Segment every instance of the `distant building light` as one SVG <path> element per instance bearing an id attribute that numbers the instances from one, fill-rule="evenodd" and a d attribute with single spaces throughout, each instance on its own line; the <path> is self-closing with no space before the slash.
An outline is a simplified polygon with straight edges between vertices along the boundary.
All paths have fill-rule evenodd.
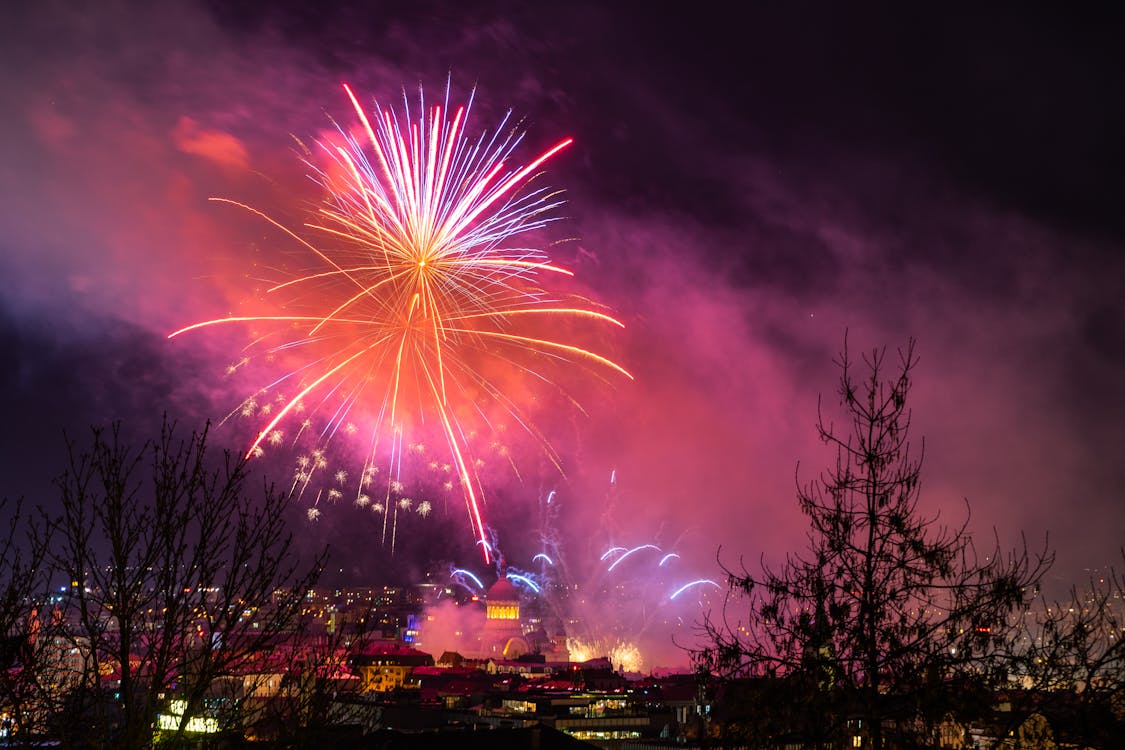
<path id="1" fill-rule="evenodd" d="M 182 723 L 186 732 L 197 733 L 216 733 L 220 731 L 217 719 L 209 717 L 189 717 L 186 722 L 182 721 L 187 707 L 187 701 L 181 700 L 173 700 L 168 703 L 169 714 L 158 714 L 156 724 L 158 730 L 175 731 L 180 729 Z"/>

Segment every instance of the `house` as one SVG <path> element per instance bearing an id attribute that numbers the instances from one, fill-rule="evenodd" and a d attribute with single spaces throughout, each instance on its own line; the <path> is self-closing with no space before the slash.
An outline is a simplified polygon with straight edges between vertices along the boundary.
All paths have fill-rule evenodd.
<path id="1" fill-rule="evenodd" d="M 360 691 L 365 692 L 388 692 L 404 687 L 417 687 L 417 683 L 409 678 L 415 668 L 424 666 L 429 667 L 435 666 L 431 655 L 410 647 L 394 642 L 373 645 L 361 653 L 351 656 L 348 660 L 348 666 L 360 676 Z"/>

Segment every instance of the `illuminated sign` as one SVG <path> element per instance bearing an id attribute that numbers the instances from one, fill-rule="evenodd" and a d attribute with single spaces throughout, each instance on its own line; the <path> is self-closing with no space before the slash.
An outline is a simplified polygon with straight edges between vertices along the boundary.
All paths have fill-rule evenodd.
<path id="1" fill-rule="evenodd" d="M 158 714 L 156 728 L 160 730 L 179 731 L 182 722 L 184 726 L 184 731 L 195 733 L 216 733 L 220 731 L 218 720 L 214 718 L 204 717 L 190 717 L 183 723 L 183 717 L 187 707 L 187 702 L 183 700 L 171 700 L 168 705 L 169 714 Z"/>

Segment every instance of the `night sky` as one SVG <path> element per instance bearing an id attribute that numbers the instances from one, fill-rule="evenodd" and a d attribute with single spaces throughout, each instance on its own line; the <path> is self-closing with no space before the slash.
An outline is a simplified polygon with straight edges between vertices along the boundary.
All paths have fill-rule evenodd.
<path id="1" fill-rule="evenodd" d="M 804 541 L 793 476 L 810 479 L 833 459 L 814 434 L 818 400 L 835 405 L 835 356 L 847 335 L 853 353 L 918 339 L 912 435 L 925 443 L 922 508 L 956 523 L 972 505 L 971 529 L 986 540 L 1049 542 L 1059 553 L 1056 579 L 1079 582 L 1085 569 L 1120 564 L 1125 532 L 1125 137 L 1122 13 L 1087 5 L 1081 14 L 932 7 L 933 16 L 881 5 L 792 4 L 734 9 L 690 3 L 664 13 L 645 3 L 476 4 L 446 3 L 98 3 L 95 11 L 49 1 L 7 9 L 0 30 L 0 403 L 0 494 L 52 504 L 51 479 L 64 468 L 64 437 L 121 418 L 135 434 L 150 434 L 164 411 L 190 425 L 222 417 L 244 397 L 222 375 L 241 343 L 219 335 L 166 342 L 169 330 L 238 308 L 283 241 L 250 217 L 206 200 L 215 195 L 248 202 L 295 226 L 318 194 L 293 148 L 352 116 L 339 82 L 348 81 L 366 101 L 401 102 L 402 88 L 439 92 L 450 77 L 455 98 L 476 87 L 473 127 L 485 130 L 509 107 L 524 123 L 524 159 L 570 135 L 576 143 L 550 163 L 548 179 L 567 192 L 551 253 L 627 325 L 607 346 L 637 377 L 575 384 L 588 416 L 561 410 L 536 421 L 565 457 L 566 479 L 532 461 L 521 478 L 498 478 L 492 513 L 515 557 L 533 548 L 517 541 L 546 489 L 557 489 L 575 559 L 605 541 L 676 548 L 702 574 L 714 571 L 715 555 L 775 558 Z M 375 556 L 365 529 L 344 511 L 300 532 L 316 543 L 337 539 L 343 556 Z M 439 528 L 453 551 L 472 546 L 467 520 L 458 510 Z M 249 427 L 216 430 L 218 442 L 239 448 Z M 424 563 L 430 549 L 406 541 L 401 554 Z"/>

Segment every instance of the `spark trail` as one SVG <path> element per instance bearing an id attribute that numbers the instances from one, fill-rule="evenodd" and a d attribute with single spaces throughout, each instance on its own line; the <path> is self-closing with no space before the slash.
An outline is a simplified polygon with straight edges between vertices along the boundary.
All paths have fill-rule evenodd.
<path id="1" fill-rule="evenodd" d="M 495 130 L 473 139 L 465 134 L 473 97 L 450 113 L 448 86 L 444 102 L 427 110 L 421 90 L 414 120 L 405 94 L 402 112 L 376 107 L 371 117 L 347 85 L 343 87 L 359 122 L 360 138 L 338 126 L 338 137 L 318 142 L 324 166 L 309 165 L 326 198 L 304 227 L 311 240 L 254 208 L 232 200 L 216 199 L 245 209 L 281 230 L 304 249 L 313 265 L 308 272 L 277 284 L 267 291 L 298 295 L 275 314 L 232 316 L 201 321 L 169 334 L 169 338 L 217 325 L 244 325 L 271 331 L 253 339 L 269 353 L 298 357 L 298 363 L 261 391 L 283 385 L 296 391 L 276 404 L 247 451 L 250 458 L 307 402 L 320 405 L 329 416 L 323 435 L 331 436 L 360 404 L 373 416 L 365 474 L 375 461 L 380 438 L 390 441 L 390 476 L 396 478 L 405 438 L 412 426 L 432 420 L 442 435 L 463 493 L 474 537 L 480 541 L 486 564 L 490 559 L 482 507 L 483 490 L 466 422 L 488 402 L 507 413 L 541 444 L 556 468 L 560 462 L 544 437 L 531 423 L 518 397 L 506 391 L 503 371 L 515 371 L 550 383 L 547 366 L 579 364 L 633 378 L 620 364 L 590 348 L 565 340 L 563 320 L 621 327 L 622 323 L 586 301 L 549 291 L 542 280 L 574 274 L 552 262 L 543 249 L 513 246 L 512 239 L 549 225 L 562 201 L 559 192 L 533 184 L 541 167 L 573 142 L 566 138 L 522 166 L 508 166 L 524 135 L 503 119 Z"/>

